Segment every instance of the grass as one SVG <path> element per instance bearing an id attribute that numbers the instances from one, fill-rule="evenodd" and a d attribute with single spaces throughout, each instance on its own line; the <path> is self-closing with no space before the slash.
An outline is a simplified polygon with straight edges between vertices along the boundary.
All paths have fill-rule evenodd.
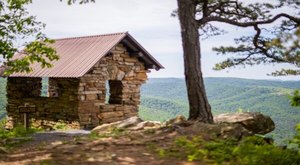
<path id="1" fill-rule="evenodd" d="M 68 128 L 67 124 L 62 121 L 58 121 L 53 127 L 54 130 L 67 130 Z"/>
<path id="2" fill-rule="evenodd" d="M 245 138 L 241 141 L 233 140 L 220 140 L 216 139 L 209 141 L 205 141 L 200 137 L 196 137 L 190 138 L 182 136 L 178 138 L 174 141 L 172 145 L 165 148 L 157 148 L 156 151 L 160 157 L 176 157 L 184 160 L 191 161 L 196 161 L 215 164 L 239 164 L 248 165 L 265 164 L 284 165 L 288 164 L 291 165 L 295 165 L 300 164 L 300 152 L 296 150 L 286 149 L 281 148 L 268 143 L 261 137 L 254 136 Z"/>
<path id="3" fill-rule="evenodd" d="M 17 127 L 11 130 L 0 130 L 0 140 L 8 139 L 12 138 L 25 137 L 29 136 L 29 135 L 34 133 L 38 131 L 39 131 L 41 130 L 30 128 L 26 130 L 24 127 Z"/>
<path id="4" fill-rule="evenodd" d="M 42 130 L 33 128 L 26 129 L 22 126 L 18 126 L 14 128 L 11 130 L 6 130 L 2 128 L 4 128 L 5 120 L 1 120 L 0 123 L 0 145 L 5 148 L 7 149 L 11 149 L 19 145 L 29 141 L 31 140 L 31 136 L 30 138 L 29 135 Z"/>
<path id="5" fill-rule="evenodd" d="M 127 131 L 125 129 L 121 128 L 112 128 L 112 129 L 108 131 L 105 133 L 100 133 L 100 134 L 96 132 L 92 132 L 89 134 L 89 138 L 93 139 L 97 139 L 110 137 L 117 138 L 121 136 L 123 136 L 127 134 Z"/>

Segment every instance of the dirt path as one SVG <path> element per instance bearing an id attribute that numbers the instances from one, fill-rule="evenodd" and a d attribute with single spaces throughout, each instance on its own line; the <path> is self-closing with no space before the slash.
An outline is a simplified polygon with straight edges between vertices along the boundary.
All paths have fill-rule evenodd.
<path id="1" fill-rule="evenodd" d="M 111 137 L 98 139 L 91 139 L 87 137 L 88 132 L 72 130 L 74 131 L 62 132 L 58 132 L 38 133 L 33 136 L 33 140 L 19 147 L 14 151 L 8 154 L 0 154 L 0 165 L 30 165 L 34 164 L 43 165 L 83 165 L 87 164 L 120 165 L 131 165 L 135 164 L 140 165 L 180 165 L 189 164 L 193 165 L 194 163 L 183 162 L 176 159 L 169 158 L 165 159 L 160 158 L 149 149 L 149 144 L 154 142 L 165 143 L 163 142 L 169 138 L 162 138 L 161 140 L 155 139 L 148 139 L 146 143 L 145 139 L 139 140 L 138 139 L 134 140 L 125 136 L 124 137 L 114 138 Z"/>
<path id="2" fill-rule="evenodd" d="M 37 145 L 50 144 L 55 142 L 60 141 L 66 142 L 74 140 L 74 138 L 86 137 L 89 133 L 90 135 L 90 131 L 80 130 L 68 130 L 64 131 L 55 131 L 45 132 L 33 134 L 32 139 L 32 140 L 27 143 L 26 143 L 24 147 L 36 146 Z"/>

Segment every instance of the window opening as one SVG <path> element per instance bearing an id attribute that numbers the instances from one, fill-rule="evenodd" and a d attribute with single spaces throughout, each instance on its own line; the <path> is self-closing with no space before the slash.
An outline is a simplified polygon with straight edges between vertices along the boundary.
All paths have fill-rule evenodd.
<path id="1" fill-rule="evenodd" d="M 106 93 L 105 96 L 105 104 L 109 104 L 110 91 L 108 90 L 110 90 L 109 85 L 109 81 L 106 81 L 105 84 Z"/>
<path id="2" fill-rule="evenodd" d="M 49 97 L 48 89 L 49 87 L 49 78 L 42 78 L 41 84 L 42 82 L 41 95 L 39 96 L 45 97 Z"/>
<path id="3" fill-rule="evenodd" d="M 117 80 L 108 80 L 110 81 L 106 81 L 106 99 L 105 103 L 108 104 L 122 104 L 122 98 L 123 86 L 121 81 Z"/>

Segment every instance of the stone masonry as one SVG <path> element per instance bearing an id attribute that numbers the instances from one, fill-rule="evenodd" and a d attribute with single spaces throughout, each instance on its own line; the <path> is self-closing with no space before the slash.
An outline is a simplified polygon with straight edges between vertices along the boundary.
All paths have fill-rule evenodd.
<path id="1" fill-rule="evenodd" d="M 100 124 L 113 122 L 137 115 L 138 109 L 140 102 L 140 87 L 147 79 L 147 73 L 149 72 L 139 58 L 130 54 L 126 47 L 122 44 L 118 44 L 104 57 L 99 61 L 83 76 L 79 78 L 49 78 L 48 97 L 41 97 L 42 78 L 9 77 L 7 84 L 7 96 L 8 100 L 7 109 L 8 116 L 11 118 L 14 125 L 23 123 L 23 114 L 19 112 L 20 107 L 29 106 L 34 107 L 35 110 L 29 114 L 33 125 L 38 127 L 53 126 L 53 122 L 62 121 L 75 127 L 87 128 L 91 128 Z M 73 124 L 77 122 L 79 124 Z"/>
<path id="2" fill-rule="evenodd" d="M 7 112 L 9 117 L 12 118 L 14 125 L 18 125 L 23 123 L 23 114 L 19 112 L 20 107 L 26 105 L 35 107 L 35 112 L 29 113 L 30 118 L 35 121 L 33 124 L 39 127 L 49 126 L 50 121 L 57 121 L 61 120 L 68 123 L 72 123 L 72 121 L 78 121 L 78 100 L 77 98 L 78 94 L 77 87 L 78 89 L 79 79 L 49 79 L 49 83 L 50 82 L 55 80 L 60 87 L 59 97 L 41 97 L 41 91 L 42 83 L 41 85 L 42 78 L 8 78 L 7 85 Z"/>

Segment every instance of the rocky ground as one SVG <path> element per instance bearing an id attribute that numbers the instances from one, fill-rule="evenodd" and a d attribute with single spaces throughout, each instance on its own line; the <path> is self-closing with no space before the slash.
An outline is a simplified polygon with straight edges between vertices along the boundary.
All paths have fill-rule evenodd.
<path id="1" fill-rule="evenodd" d="M 48 164 L 59 165 L 70 164 L 74 165 L 91 164 L 119 164 L 127 165 L 132 164 L 158 164 L 156 165 L 165 164 L 195 164 L 170 158 L 160 158 L 150 147 L 152 144 L 159 145 L 170 142 L 176 134 L 175 132 L 171 131 L 169 133 L 165 132 L 164 136 L 146 135 L 147 134 L 152 134 L 150 130 L 149 132 L 131 134 L 130 132 L 122 132 L 125 134 L 115 135 L 107 135 L 107 137 L 90 137 L 85 134 L 70 134 L 69 132 L 63 133 L 52 132 L 44 133 L 36 133 L 31 141 L 20 146 L 11 152 L 4 154 L 0 154 L 0 164 L 7 165 L 14 164 L 12 165 L 29 164 Z"/>
<path id="2" fill-rule="evenodd" d="M 7 165 L 11 164 L 16 165 L 24 164 L 29 165 L 33 164 L 52 165 L 76 164 L 80 165 L 85 164 L 115 164 L 128 165 L 132 164 L 153 165 L 174 164 L 185 165 L 200 164 L 167 157 L 160 158 L 156 150 L 158 147 L 162 147 L 170 145 L 176 137 L 183 136 L 191 136 L 196 135 L 201 136 L 205 139 L 209 139 L 213 136 L 218 136 L 221 138 L 233 137 L 238 138 L 243 135 L 256 133 L 249 129 L 250 126 L 262 120 L 260 114 L 246 114 L 245 120 L 237 119 L 238 123 L 228 124 L 233 121 L 228 121 L 224 124 L 208 124 L 186 121 L 184 117 L 180 116 L 167 122 L 162 124 L 157 122 L 142 121 L 138 117 L 134 117 L 127 120 L 109 124 L 105 124 L 95 128 L 92 132 L 80 130 L 59 131 L 39 133 L 33 134 L 31 140 L 21 145 L 6 153 L 0 153 L 0 164 Z M 264 124 L 269 127 L 259 128 L 254 128 L 256 132 L 273 129 L 272 125 Z M 219 121 L 228 119 L 228 117 L 225 119 L 218 118 Z M 263 123 L 269 123 L 268 120 Z M 237 124 L 241 122 L 243 124 Z"/>

